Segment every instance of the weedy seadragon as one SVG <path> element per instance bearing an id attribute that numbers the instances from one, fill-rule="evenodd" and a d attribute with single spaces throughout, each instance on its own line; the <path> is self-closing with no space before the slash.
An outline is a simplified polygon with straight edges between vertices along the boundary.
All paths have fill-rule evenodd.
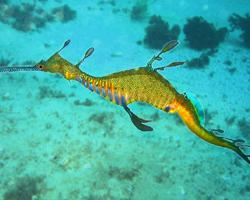
<path id="1" fill-rule="evenodd" d="M 161 67 L 153 68 L 153 62 L 162 60 L 161 54 L 169 51 L 178 45 L 178 41 L 174 40 L 165 44 L 162 49 L 157 55 L 152 57 L 145 67 L 140 67 L 111 74 L 101 77 L 95 77 L 88 74 L 80 69 L 82 62 L 93 53 L 94 48 L 89 48 L 85 53 L 82 59 L 76 64 L 71 63 L 58 54 L 71 42 L 67 40 L 61 49 L 55 53 L 48 59 L 46 61 L 42 60 L 34 66 L 24 67 L 21 66 L 17 67 L 1 67 L 0 72 L 33 71 L 39 71 L 61 74 L 65 79 L 78 81 L 85 87 L 112 102 L 124 108 L 134 125 L 141 131 L 153 131 L 152 127 L 145 124 L 151 121 L 139 117 L 129 109 L 128 105 L 134 102 L 143 102 L 151 105 L 167 113 L 177 113 L 188 128 L 199 137 L 209 143 L 229 149 L 235 152 L 249 164 L 250 164 L 250 155 L 246 155 L 241 149 L 245 147 L 249 147 L 244 140 L 238 139 L 231 139 L 223 137 L 219 134 L 222 130 L 218 129 L 207 130 L 202 123 L 204 115 L 199 106 L 195 103 L 194 99 L 185 94 L 181 94 L 157 71 L 184 64 L 184 62 L 174 62 L 168 65 Z"/>

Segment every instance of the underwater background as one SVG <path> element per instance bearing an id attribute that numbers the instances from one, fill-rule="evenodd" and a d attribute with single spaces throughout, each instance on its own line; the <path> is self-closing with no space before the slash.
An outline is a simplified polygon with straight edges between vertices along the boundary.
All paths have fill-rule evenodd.
<path id="1" fill-rule="evenodd" d="M 206 143 L 189 131 L 177 116 L 168 114 L 142 103 L 136 103 L 129 106 L 137 115 L 153 121 L 149 124 L 154 128 L 154 132 L 144 133 L 136 129 L 123 109 L 119 106 L 112 104 L 73 81 L 68 81 L 56 74 L 37 72 L 0 73 L 0 199 L 7 200 L 119 200 L 153 200 L 191 199 L 218 200 L 250 199 L 250 166 L 232 151 Z M 250 29 L 250 1 L 242 0 L 233 1 L 223 0 L 218 1 L 212 0 L 82 0 L 35 0 L 31 1 L 0 0 L 0 66 L 32 65 L 43 59 L 47 59 L 60 48 L 68 38 L 73 42 L 60 54 L 72 63 L 77 63 L 89 47 L 94 47 L 95 51 L 83 64 L 81 68 L 88 73 L 95 76 L 102 76 L 119 71 L 144 66 L 152 56 L 158 53 L 164 43 L 177 38 L 181 42 L 178 47 L 164 56 L 163 60 L 154 66 L 161 65 L 175 61 L 187 61 L 184 65 L 159 72 L 181 93 L 191 94 L 198 99 L 205 111 L 205 123 L 207 128 L 218 128 L 224 130 L 223 136 L 231 138 L 241 138 L 250 143 Z"/>

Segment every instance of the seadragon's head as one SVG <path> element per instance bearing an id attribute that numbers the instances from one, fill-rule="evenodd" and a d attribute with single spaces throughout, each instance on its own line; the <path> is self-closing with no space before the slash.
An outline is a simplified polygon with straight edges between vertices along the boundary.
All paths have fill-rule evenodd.
<path id="1" fill-rule="evenodd" d="M 42 60 L 35 65 L 34 67 L 39 71 L 54 73 L 59 74 L 66 78 L 67 80 L 71 80 L 76 78 L 77 77 L 82 73 L 78 66 L 72 64 L 68 61 L 60 56 L 59 53 L 55 53 L 55 54 L 51 56 L 48 60 Z"/>
<path id="2" fill-rule="evenodd" d="M 75 65 L 71 63 L 59 55 L 60 51 L 66 47 L 70 42 L 70 40 L 67 40 L 64 44 L 62 48 L 51 56 L 50 58 L 46 60 L 42 60 L 33 66 L 22 66 L 2 67 L 0 68 L 0 72 L 16 72 L 25 71 L 23 72 L 30 71 L 38 71 L 54 73 L 59 74 L 66 78 L 68 80 L 74 80 L 80 76 L 82 72 L 79 67 L 80 65 L 84 60 L 86 58 L 92 54 L 94 50 L 93 48 L 88 49 L 88 50 L 85 54 L 84 58 L 77 64 Z"/>

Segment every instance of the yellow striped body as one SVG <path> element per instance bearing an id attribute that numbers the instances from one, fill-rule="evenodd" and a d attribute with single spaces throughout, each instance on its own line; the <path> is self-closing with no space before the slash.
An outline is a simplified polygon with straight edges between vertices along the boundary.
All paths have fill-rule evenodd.
<path id="1" fill-rule="evenodd" d="M 134 69 L 120 72 L 101 77 L 96 77 L 90 76 L 85 73 L 82 73 L 81 78 L 82 83 L 88 88 L 92 91 L 95 92 L 116 104 L 121 105 L 124 103 L 129 104 L 133 102 L 144 102 L 150 104 L 159 109 L 163 110 L 173 102 L 177 93 L 175 89 L 171 85 L 168 81 L 164 79 L 161 75 L 154 71 L 150 72 L 145 68 Z"/>

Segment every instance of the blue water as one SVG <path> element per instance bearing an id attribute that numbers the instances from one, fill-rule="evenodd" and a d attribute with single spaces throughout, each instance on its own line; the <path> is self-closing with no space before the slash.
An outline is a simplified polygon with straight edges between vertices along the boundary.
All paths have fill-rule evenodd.
<path id="1" fill-rule="evenodd" d="M 130 109 L 140 117 L 152 120 L 149 124 L 154 128 L 154 132 L 144 133 L 134 127 L 126 112 L 119 106 L 114 105 L 88 90 L 75 81 L 69 81 L 55 74 L 39 72 L 19 72 L 15 73 L 0 73 L 0 199 L 7 200 L 114 200 L 158 200 L 193 199 L 218 200 L 250 199 L 250 166 L 232 151 L 208 144 L 189 131 L 175 115 L 167 114 L 148 105 L 136 104 L 129 105 Z M 157 54 L 160 49 L 153 48 L 145 42 L 146 30 L 153 15 L 160 16 L 163 21 L 168 23 L 170 30 L 176 23 L 180 29 L 178 37 L 180 45 L 172 51 L 162 56 L 164 60 L 156 62 L 154 66 L 162 66 L 175 61 L 189 61 L 203 54 L 210 58 L 203 68 L 201 62 L 195 67 L 187 64 L 167 69 L 159 72 L 181 93 L 188 93 L 197 98 L 205 112 L 205 124 L 208 129 L 219 128 L 224 130 L 223 137 L 244 139 L 250 144 L 250 91 L 250 49 L 241 36 L 242 29 L 231 30 L 228 18 L 234 13 L 243 17 L 250 12 L 250 3 L 244 0 L 233 1 L 181 0 L 174 1 L 168 0 L 78 0 L 32 1 L 0 0 L 0 66 L 32 65 L 48 58 L 60 48 L 67 39 L 71 40 L 70 45 L 63 50 L 61 56 L 73 63 L 77 63 L 89 47 L 95 47 L 95 52 L 82 63 L 81 69 L 94 76 L 101 76 L 119 71 L 146 65 L 152 56 Z M 190 18 L 200 15 L 217 29 L 226 27 L 229 31 L 216 47 L 216 51 L 209 55 L 210 47 L 198 50 L 192 48 L 184 32 L 184 27 Z M 199 28 L 193 34 L 201 30 L 201 42 L 206 36 L 213 39 L 205 45 L 212 45 L 215 39 Z M 157 34 L 150 37 L 153 44 L 159 39 L 158 35 L 167 30 L 163 28 L 155 30 Z"/>

